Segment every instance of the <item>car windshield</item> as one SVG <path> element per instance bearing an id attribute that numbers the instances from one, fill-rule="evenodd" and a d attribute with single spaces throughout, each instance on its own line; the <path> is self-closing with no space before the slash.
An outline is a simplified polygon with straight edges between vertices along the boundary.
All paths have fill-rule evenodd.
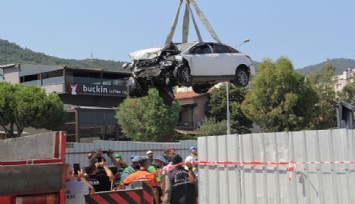
<path id="1" fill-rule="evenodd" d="M 184 51 L 191 47 L 191 46 L 195 44 L 196 43 L 181 43 L 179 44 L 175 44 L 179 51 L 183 52 Z"/>

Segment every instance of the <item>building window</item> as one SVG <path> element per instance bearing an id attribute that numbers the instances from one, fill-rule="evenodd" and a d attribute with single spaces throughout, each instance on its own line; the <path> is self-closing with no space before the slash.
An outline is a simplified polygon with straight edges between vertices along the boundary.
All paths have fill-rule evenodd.
<path id="1" fill-rule="evenodd" d="M 108 73 L 103 73 L 103 79 L 102 81 L 103 85 L 109 85 L 122 86 L 126 86 L 126 82 L 127 80 L 122 78 L 122 76 L 118 74 Z"/>
<path id="2" fill-rule="evenodd" d="M 101 84 L 101 78 L 100 73 L 96 72 L 81 72 L 67 71 L 66 78 L 66 83 L 71 82 L 81 83 L 86 84 Z"/>
<path id="3" fill-rule="evenodd" d="M 64 83 L 64 81 L 63 70 L 59 70 L 55 71 L 42 73 L 42 85 L 55 84 Z"/>
<path id="4" fill-rule="evenodd" d="M 40 74 L 36 74 L 32 75 L 29 75 L 20 77 L 20 83 L 24 84 L 25 85 L 35 85 L 39 86 L 41 85 Z"/>
<path id="5" fill-rule="evenodd" d="M 80 138 L 87 138 L 94 137 L 99 138 L 103 140 L 116 140 L 118 135 L 117 128 L 117 123 L 115 117 L 115 111 L 110 111 L 104 110 L 106 111 L 94 110 L 80 110 L 79 115 L 79 132 Z"/>
<path id="6" fill-rule="evenodd" d="M 66 113 L 66 120 L 65 129 L 67 138 L 67 142 L 77 142 L 76 139 L 76 131 L 75 127 L 76 122 L 75 115 L 75 111 L 71 111 Z"/>

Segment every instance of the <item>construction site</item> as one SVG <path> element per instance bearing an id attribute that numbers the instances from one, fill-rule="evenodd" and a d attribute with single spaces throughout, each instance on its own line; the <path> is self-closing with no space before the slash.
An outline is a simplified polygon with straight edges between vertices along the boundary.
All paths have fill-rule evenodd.
<path id="1" fill-rule="evenodd" d="M 88 156 L 92 151 L 101 150 L 108 166 L 114 166 L 110 159 L 108 152 L 132 159 L 134 155 L 146 155 L 150 151 L 157 155 L 164 155 L 166 150 L 174 149 L 183 159 L 190 155 L 192 146 L 198 150 L 198 160 L 190 162 L 198 169 L 197 184 L 197 200 L 190 203 L 207 204 L 308 204 L 355 204 L 355 131 L 353 125 L 355 107 L 350 104 L 342 103 L 336 108 L 338 121 L 338 129 L 240 134 L 231 134 L 204 136 L 199 137 L 195 140 L 188 140 L 177 142 L 144 142 L 97 140 L 92 142 L 82 143 L 67 140 L 66 132 L 53 132 L 10 139 L 0 140 L 0 204 L 66 204 L 65 178 L 66 164 L 75 164 L 82 168 L 88 164 Z M 162 47 L 145 49 L 128 54 L 133 61 L 125 64 L 124 68 L 131 71 L 127 87 L 127 97 L 142 97 L 147 95 L 150 88 L 156 88 L 166 105 L 170 105 L 174 99 L 173 87 L 190 87 L 197 94 L 207 93 L 209 89 L 219 83 L 229 82 L 238 87 L 247 87 L 256 71 L 251 58 L 233 46 L 224 45 L 195 0 L 180 0 L 172 23 Z M 154 197 L 155 190 L 147 181 L 146 177 L 134 180 L 132 189 L 123 189 L 118 187 L 111 181 L 110 191 L 103 191 L 85 195 L 85 204 L 112 204 L 117 203 L 138 204 L 169 203 L 159 201 Z M 181 43 L 172 42 L 180 16 L 183 20 Z M 225 54 L 239 59 L 216 62 L 216 59 L 210 61 L 200 56 L 206 53 L 217 56 L 219 61 Z M 156 176 L 163 174 L 171 169 L 186 165 L 184 161 L 147 174 Z M 216 42 L 204 42 L 197 20 L 201 23 L 206 31 Z M 198 63 L 203 67 L 219 68 L 217 73 L 200 71 Z M 190 26 L 194 29 L 198 42 L 189 42 Z M 92 91 L 104 90 L 97 86 L 91 87 Z M 76 93 L 73 83 L 71 91 Z M 248 38 L 239 45 L 249 42 Z M 232 64 L 230 69 L 222 70 Z M 119 90 L 121 95 L 126 90 Z"/>

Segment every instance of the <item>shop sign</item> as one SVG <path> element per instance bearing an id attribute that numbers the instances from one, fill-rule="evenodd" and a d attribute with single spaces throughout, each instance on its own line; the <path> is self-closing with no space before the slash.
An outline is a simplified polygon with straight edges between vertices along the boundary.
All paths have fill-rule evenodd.
<path id="1" fill-rule="evenodd" d="M 122 86 L 103 85 L 93 84 L 82 84 L 74 82 L 72 82 L 67 84 L 67 90 L 69 94 L 74 95 L 110 95 L 125 96 L 127 95 L 127 91 L 126 87 Z"/>

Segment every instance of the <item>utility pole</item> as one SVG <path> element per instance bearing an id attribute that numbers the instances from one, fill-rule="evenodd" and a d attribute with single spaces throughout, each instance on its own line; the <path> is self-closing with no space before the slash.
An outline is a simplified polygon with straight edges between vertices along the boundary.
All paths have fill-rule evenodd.
<path id="1" fill-rule="evenodd" d="M 227 107 L 226 106 L 227 110 L 227 135 L 230 135 L 231 134 L 230 125 L 230 116 L 229 101 L 229 82 L 226 82 L 226 93 Z"/>

